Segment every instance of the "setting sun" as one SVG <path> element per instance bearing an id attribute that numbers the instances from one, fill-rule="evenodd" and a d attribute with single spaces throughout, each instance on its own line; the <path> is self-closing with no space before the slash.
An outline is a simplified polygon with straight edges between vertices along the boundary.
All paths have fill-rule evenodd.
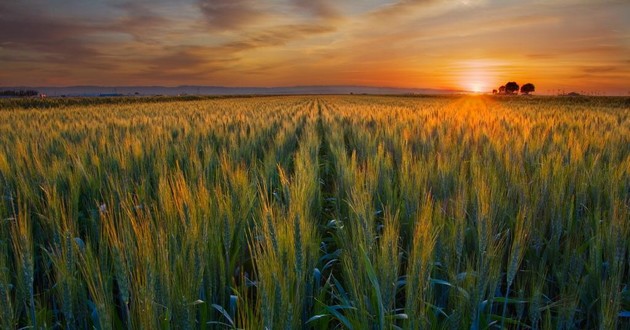
<path id="1" fill-rule="evenodd" d="M 470 89 L 472 92 L 479 93 L 483 91 L 484 91 L 483 87 L 482 85 L 478 83 L 475 83 L 471 85 L 471 89 Z"/>

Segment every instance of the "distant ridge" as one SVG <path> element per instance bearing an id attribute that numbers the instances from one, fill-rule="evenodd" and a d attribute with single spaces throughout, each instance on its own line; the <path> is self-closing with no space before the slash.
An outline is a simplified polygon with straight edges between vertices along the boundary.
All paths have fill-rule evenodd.
<path id="1" fill-rule="evenodd" d="M 176 87 L 154 86 L 93 86 L 39 87 L 28 86 L 14 87 L 0 87 L 0 89 L 34 89 L 49 96 L 82 96 L 117 95 L 167 95 L 171 96 L 178 95 L 291 95 L 314 94 L 403 94 L 454 94 L 461 93 L 465 91 L 455 90 L 413 88 L 378 87 L 338 85 L 332 86 L 299 86 L 277 87 L 234 87 L 212 86 L 181 85 Z"/>

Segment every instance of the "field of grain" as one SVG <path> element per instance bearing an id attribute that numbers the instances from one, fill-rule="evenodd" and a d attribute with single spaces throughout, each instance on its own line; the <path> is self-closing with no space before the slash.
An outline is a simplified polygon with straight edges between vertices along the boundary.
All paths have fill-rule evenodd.
<path id="1" fill-rule="evenodd" d="M 95 328 L 326 329 L 462 329 L 621 328 L 630 325 L 630 108 L 623 98 L 483 97 L 288 96 L 278 97 L 99 102 L 80 101 L 0 102 L 0 327 L 5 329 L 25 327 Z"/>

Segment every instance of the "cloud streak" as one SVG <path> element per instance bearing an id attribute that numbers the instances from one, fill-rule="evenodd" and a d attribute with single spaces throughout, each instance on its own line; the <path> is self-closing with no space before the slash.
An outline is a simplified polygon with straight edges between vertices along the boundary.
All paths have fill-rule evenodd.
<path id="1" fill-rule="evenodd" d="M 92 49 L 79 39 L 87 32 L 97 30 L 93 26 L 84 23 L 58 20 L 48 17 L 38 9 L 28 10 L 24 7 L 7 2 L 0 4 L 0 45 L 11 50 L 21 50 L 30 51 L 38 55 L 46 55 L 49 61 L 55 58 L 65 58 L 71 55 L 83 58 L 97 55 L 98 51 Z"/>
<path id="2" fill-rule="evenodd" d="M 258 1 L 252 0 L 199 0 L 199 6 L 207 21 L 210 27 L 221 30 L 235 29 L 262 21 L 267 17 L 267 13 L 260 6 Z"/>
<path id="3" fill-rule="evenodd" d="M 293 0 L 294 3 L 299 12 L 305 11 L 309 13 L 313 16 L 317 18 L 324 19 L 335 19 L 340 18 L 341 14 L 337 8 L 333 5 L 331 1 L 327 0 Z"/>
<path id="4" fill-rule="evenodd" d="M 237 40 L 225 44 L 216 48 L 221 51 L 221 49 L 235 52 L 254 49 L 258 48 L 283 46 L 292 41 L 305 39 L 315 35 L 329 33 L 335 31 L 335 28 L 330 26 L 313 24 L 294 24 L 292 25 L 283 25 L 275 26 L 259 31 L 255 31 L 247 34 Z"/>

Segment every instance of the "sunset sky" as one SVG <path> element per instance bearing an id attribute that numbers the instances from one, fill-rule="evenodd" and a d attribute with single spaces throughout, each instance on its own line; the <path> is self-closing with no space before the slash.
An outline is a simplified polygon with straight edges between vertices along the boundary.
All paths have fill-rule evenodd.
<path id="1" fill-rule="evenodd" d="M 182 0 L 164 1 L 15 0 L 0 2 L 0 86 L 139 85 L 287 86 L 300 85 L 354 85 L 454 89 L 488 91 L 509 80 L 534 83 L 541 95 L 563 89 L 567 91 L 597 91 L 621 95 L 630 94 L 630 1 L 570 0 L 539 1 L 487 0 L 335 0 Z"/>

